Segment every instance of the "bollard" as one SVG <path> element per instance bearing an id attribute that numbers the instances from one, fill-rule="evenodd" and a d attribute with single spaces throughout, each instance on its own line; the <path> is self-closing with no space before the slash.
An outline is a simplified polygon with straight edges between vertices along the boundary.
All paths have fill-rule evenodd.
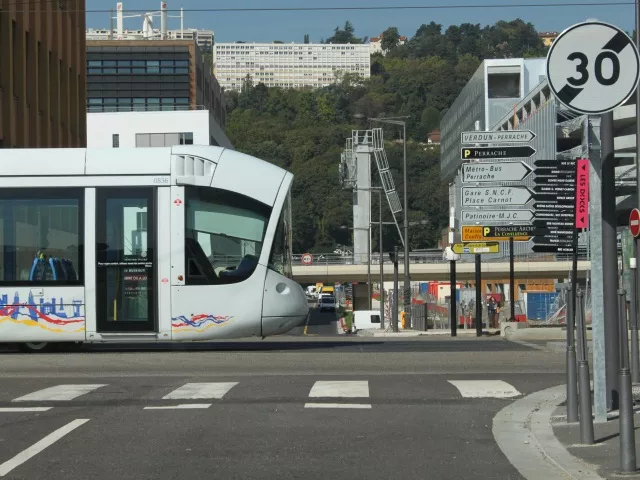
<path id="1" fill-rule="evenodd" d="M 636 456 L 632 390 L 629 362 L 628 327 L 627 322 L 625 290 L 620 289 L 618 294 L 619 338 L 619 389 L 620 397 L 619 406 L 620 454 L 620 471 L 626 473 L 636 471 Z"/>
<path id="2" fill-rule="evenodd" d="M 580 395 L 580 432 L 582 444 L 590 445 L 594 443 L 594 433 L 591 394 L 590 379 L 588 360 L 588 346 L 586 340 L 585 309 L 583 297 L 584 293 L 578 289 L 575 309 L 576 315 L 576 323 L 578 339 L 578 375 Z"/>
<path id="3" fill-rule="evenodd" d="M 577 378 L 576 352 L 575 343 L 575 314 L 576 310 L 575 305 L 575 298 L 573 294 L 576 291 L 572 288 L 570 292 L 569 299 L 567 303 L 567 315 L 566 319 L 567 333 L 566 358 L 567 378 L 566 394 L 567 398 L 566 404 L 567 408 L 567 423 L 574 423 L 578 421 L 578 401 Z"/>

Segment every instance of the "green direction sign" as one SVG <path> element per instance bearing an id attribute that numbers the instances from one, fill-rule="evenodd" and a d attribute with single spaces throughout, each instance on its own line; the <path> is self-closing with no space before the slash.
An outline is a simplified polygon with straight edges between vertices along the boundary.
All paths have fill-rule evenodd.
<path id="1" fill-rule="evenodd" d="M 499 253 L 499 246 L 498 242 L 467 242 L 465 243 L 459 243 L 453 245 L 453 249 L 454 253 L 459 254 L 471 254 L 494 253 Z"/>

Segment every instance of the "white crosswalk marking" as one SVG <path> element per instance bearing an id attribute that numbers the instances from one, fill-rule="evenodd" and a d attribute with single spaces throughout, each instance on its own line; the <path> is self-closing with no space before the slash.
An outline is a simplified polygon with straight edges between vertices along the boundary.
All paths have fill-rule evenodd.
<path id="1" fill-rule="evenodd" d="M 212 404 L 178 404 L 180 405 L 166 406 L 149 406 L 143 408 L 146 410 L 162 410 L 185 409 L 205 409 L 209 408 Z"/>
<path id="2" fill-rule="evenodd" d="M 309 394 L 310 397 L 324 397 L 328 398 L 341 397 L 356 398 L 369 397 L 369 390 L 368 381 L 316 381 Z"/>
<path id="3" fill-rule="evenodd" d="M 30 401 L 65 401 L 72 400 L 80 396 L 102 387 L 106 386 L 106 384 L 69 384 L 67 385 L 59 385 L 52 387 L 39 390 L 13 400 L 13 402 Z"/>
<path id="4" fill-rule="evenodd" d="M 187 400 L 198 399 L 222 399 L 227 392 L 239 382 L 215 382 L 213 383 L 188 383 L 164 396 L 163 399 L 174 399 Z"/>
<path id="5" fill-rule="evenodd" d="M 508 383 L 501 380 L 449 380 L 448 382 L 455 386 L 460 392 L 463 397 L 474 398 L 509 398 L 521 395 L 521 393 Z"/>

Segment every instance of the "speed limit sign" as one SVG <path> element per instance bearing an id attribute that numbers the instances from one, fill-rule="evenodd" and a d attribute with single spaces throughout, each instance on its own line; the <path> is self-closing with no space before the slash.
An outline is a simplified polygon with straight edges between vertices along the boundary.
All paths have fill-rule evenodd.
<path id="1" fill-rule="evenodd" d="M 612 110 L 624 103 L 637 89 L 640 67 L 640 61 L 635 44 L 624 31 L 613 25 L 596 21 L 588 21 L 573 26 L 561 33 L 553 43 L 547 57 L 546 73 L 550 87 L 557 100 L 573 111 L 584 114 L 601 114 Z"/>
<path id="2" fill-rule="evenodd" d="M 308 253 L 306 253 L 302 255 L 301 261 L 303 265 L 311 265 L 313 262 L 313 258 L 312 254 Z"/>

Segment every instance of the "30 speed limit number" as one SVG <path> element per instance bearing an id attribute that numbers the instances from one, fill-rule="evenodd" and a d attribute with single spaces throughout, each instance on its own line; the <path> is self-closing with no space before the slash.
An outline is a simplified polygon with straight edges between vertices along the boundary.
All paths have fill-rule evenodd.
<path id="1" fill-rule="evenodd" d="M 614 26 L 603 22 L 592 21 L 578 24 L 567 29 L 555 40 L 547 56 L 547 76 L 551 90 L 556 98 L 568 108 L 579 113 L 588 114 L 601 114 L 612 110 L 624 103 L 636 91 L 640 69 L 640 62 L 637 49 L 634 43 L 625 32 Z"/>

